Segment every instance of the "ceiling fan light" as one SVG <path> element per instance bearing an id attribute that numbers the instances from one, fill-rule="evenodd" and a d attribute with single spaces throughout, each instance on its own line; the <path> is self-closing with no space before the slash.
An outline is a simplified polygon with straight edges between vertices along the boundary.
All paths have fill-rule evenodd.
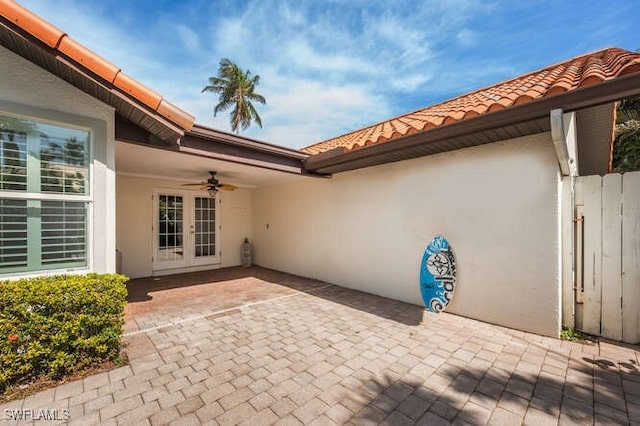
<path id="1" fill-rule="evenodd" d="M 211 187 L 207 189 L 209 194 L 213 199 L 218 191 L 219 190 L 215 187 Z"/>

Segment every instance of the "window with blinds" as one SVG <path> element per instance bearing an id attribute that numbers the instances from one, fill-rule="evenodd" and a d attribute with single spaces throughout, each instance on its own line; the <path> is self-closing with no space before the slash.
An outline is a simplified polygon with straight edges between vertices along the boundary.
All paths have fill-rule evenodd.
<path id="1" fill-rule="evenodd" d="M 86 207 L 84 202 L 55 201 L 42 201 L 41 214 L 41 261 L 43 265 L 69 264 L 86 265 Z"/>
<path id="2" fill-rule="evenodd" d="M 91 200 L 89 192 L 89 174 L 91 133 L 87 130 L 0 114 L 0 274 L 88 266 L 88 207 Z"/>
<path id="3" fill-rule="evenodd" d="M 0 129 L 0 191 L 5 190 L 9 190 L 26 191 L 27 187 L 27 142 L 26 133 L 7 129 Z"/>
<path id="4" fill-rule="evenodd" d="M 80 141 L 74 136 L 65 135 L 59 136 L 53 136 L 41 138 L 40 163 L 40 188 L 42 192 L 77 194 L 84 194 L 86 189 L 86 178 L 88 171 L 86 160 L 86 144 Z"/>
<path id="5" fill-rule="evenodd" d="M 27 266 L 27 204 L 26 200 L 0 199 L 0 265 L 5 268 L 22 268 Z"/>

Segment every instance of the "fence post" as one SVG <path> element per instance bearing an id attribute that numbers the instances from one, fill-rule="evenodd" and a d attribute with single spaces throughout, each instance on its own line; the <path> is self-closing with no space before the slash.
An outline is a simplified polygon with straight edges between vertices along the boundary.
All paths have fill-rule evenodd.
<path id="1" fill-rule="evenodd" d="M 608 174 L 603 177 L 602 194 L 602 312 L 602 336 L 616 340 L 622 340 L 622 274 L 621 265 L 622 247 L 621 243 L 622 235 L 622 176 L 618 174 Z"/>
<path id="2" fill-rule="evenodd" d="M 595 335 L 601 335 L 602 269 L 602 176 L 593 175 L 582 177 L 584 202 L 584 272 L 583 279 L 584 285 L 583 304 L 583 331 Z"/>
<path id="3" fill-rule="evenodd" d="M 562 176 L 561 221 L 561 246 L 562 254 L 561 258 L 562 266 L 561 274 L 562 286 L 562 325 L 572 329 L 576 327 L 575 318 L 574 266 L 574 225 L 573 221 L 574 215 L 574 200 L 572 194 L 572 177 Z"/>
<path id="4" fill-rule="evenodd" d="M 640 343 L 640 171 L 624 173 L 622 181 L 622 200 L 623 204 L 622 225 L 622 270 L 623 322 L 622 326 L 623 340 L 628 343 Z"/>

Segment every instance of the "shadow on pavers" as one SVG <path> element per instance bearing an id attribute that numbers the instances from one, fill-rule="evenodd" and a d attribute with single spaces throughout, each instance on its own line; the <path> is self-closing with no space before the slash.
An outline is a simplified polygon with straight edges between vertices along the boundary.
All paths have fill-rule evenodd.
<path id="1" fill-rule="evenodd" d="M 247 267 L 233 267 L 190 273 L 132 279 L 127 283 L 128 297 L 128 303 L 145 302 L 153 299 L 152 292 L 203 285 L 207 285 L 245 279 L 255 279 L 265 283 L 282 286 L 330 301 L 407 325 L 417 325 L 421 323 L 426 310 L 422 307 L 385 298 L 354 290 L 348 289 L 317 280 L 293 275 L 257 266 Z M 213 285 L 212 291 L 216 291 Z"/>
<path id="2" fill-rule="evenodd" d="M 127 283 L 128 299 L 130 303 L 147 301 L 152 299 L 151 292 L 182 288 L 219 283 L 250 278 L 285 286 L 297 290 L 302 291 L 326 285 L 326 283 L 283 273 L 256 266 L 246 268 L 240 267 L 231 267 L 197 272 L 139 278 L 132 279 Z"/>
<path id="3" fill-rule="evenodd" d="M 365 406 L 356 414 L 355 423 L 368 422 L 392 424 L 445 424 L 462 421 L 471 424 L 486 424 L 489 420 L 487 409 L 490 413 L 498 406 L 504 408 L 510 417 L 507 421 L 514 424 L 524 421 L 527 409 L 545 413 L 560 419 L 560 423 L 576 423 L 629 424 L 635 416 L 628 400 L 640 397 L 630 395 L 626 385 L 640 387 L 640 375 L 635 372 L 627 372 L 611 368 L 602 369 L 587 362 L 573 361 L 575 365 L 567 373 L 572 376 L 566 380 L 557 376 L 530 373 L 510 372 L 497 368 L 482 369 L 445 366 L 438 369 L 423 381 L 399 379 L 384 374 L 382 379 L 367 381 L 354 397 Z M 623 386 L 627 392 L 626 402 Z M 501 422 L 499 418 L 490 422 Z"/>

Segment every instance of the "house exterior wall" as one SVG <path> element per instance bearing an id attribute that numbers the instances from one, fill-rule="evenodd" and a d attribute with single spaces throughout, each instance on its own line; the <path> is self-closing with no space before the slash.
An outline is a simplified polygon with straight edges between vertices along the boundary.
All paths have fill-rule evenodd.
<path id="1" fill-rule="evenodd" d="M 132 278 L 150 276 L 154 274 L 152 261 L 154 236 L 152 229 L 154 204 L 151 198 L 155 190 L 163 189 L 167 190 L 186 191 L 181 182 L 137 177 L 118 174 L 116 179 L 117 209 L 117 247 L 122 253 L 122 272 Z M 235 191 L 220 191 L 216 197 L 222 201 L 217 205 L 219 222 L 222 227 L 219 241 L 222 252 L 219 264 L 206 266 L 206 268 L 237 266 L 241 264 L 240 253 L 240 246 L 246 236 L 252 240 L 251 225 L 251 189 L 240 188 Z"/>
<path id="2" fill-rule="evenodd" d="M 76 124 L 92 126 L 94 131 L 92 174 L 91 178 L 92 214 L 89 219 L 91 228 L 89 250 L 91 254 L 89 270 L 97 272 L 115 272 L 115 117 L 113 108 L 95 99 L 41 68 L 0 46 L 0 102 L 14 105 L 8 112 L 65 124 L 70 116 Z"/>
<path id="3" fill-rule="evenodd" d="M 450 241 L 457 259 L 457 286 L 448 312 L 510 327 L 552 336 L 558 336 L 560 323 L 559 212 L 559 179 L 558 166 L 550 134 L 542 134 L 338 174 L 327 180 L 314 179 L 255 190 L 253 196 L 254 260 L 259 265 L 309 277 L 419 305 L 423 305 L 419 288 L 419 267 L 425 247 L 435 235 L 441 234 Z"/>

